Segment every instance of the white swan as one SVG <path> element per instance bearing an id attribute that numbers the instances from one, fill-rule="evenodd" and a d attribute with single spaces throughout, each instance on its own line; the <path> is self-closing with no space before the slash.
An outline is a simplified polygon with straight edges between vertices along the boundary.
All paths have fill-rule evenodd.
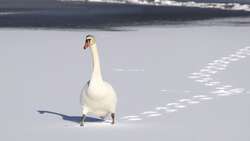
<path id="1" fill-rule="evenodd" d="M 115 91 L 109 83 L 104 81 L 102 78 L 100 63 L 99 57 L 98 50 L 96 46 L 96 41 L 93 35 L 87 35 L 86 38 L 85 44 L 83 48 L 85 49 L 90 48 L 92 57 L 92 63 L 93 71 L 91 77 L 91 78 L 83 88 L 81 92 L 80 98 L 80 102 L 82 107 L 82 115 L 81 119 L 80 124 L 82 127 L 84 125 L 84 121 L 87 114 L 93 115 L 101 117 L 106 117 L 109 115 L 111 115 L 113 125 L 115 122 L 115 115 L 117 99 Z"/>

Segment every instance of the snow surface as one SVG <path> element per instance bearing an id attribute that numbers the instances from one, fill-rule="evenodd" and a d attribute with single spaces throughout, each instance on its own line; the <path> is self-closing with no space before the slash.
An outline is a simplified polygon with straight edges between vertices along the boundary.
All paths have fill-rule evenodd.
<path id="1" fill-rule="evenodd" d="M 1 132 L 0 139 L 12 141 L 18 140 L 61 140 L 135 140 L 208 141 L 214 140 L 223 141 L 250 141 L 250 101 L 249 73 L 250 53 L 250 27 L 222 26 L 177 26 L 162 26 L 160 27 L 131 27 L 123 31 L 67 30 L 0 29 L 0 64 L 1 68 L 0 81 Z M 80 110 L 79 99 L 80 89 L 89 79 L 91 71 L 90 67 L 91 63 L 89 49 L 80 57 L 80 48 L 83 44 L 85 34 L 92 34 L 96 36 L 102 64 L 104 79 L 110 82 L 118 93 L 117 125 L 111 126 L 109 120 L 103 121 L 94 117 L 88 117 L 85 128 L 79 126 Z"/>

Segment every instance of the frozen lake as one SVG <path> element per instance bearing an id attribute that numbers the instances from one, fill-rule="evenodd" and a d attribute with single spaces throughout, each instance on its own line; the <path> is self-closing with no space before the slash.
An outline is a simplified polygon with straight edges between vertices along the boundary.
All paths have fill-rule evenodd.
<path id="1" fill-rule="evenodd" d="M 2 133 L 0 139 L 5 140 L 58 140 L 62 141 L 71 140 L 136 140 L 207 141 L 215 140 L 222 141 L 249 141 L 250 103 L 249 71 L 250 57 L 250 26 L 182 26 L 158 26 L 130 27 L 120 31 L 79 30 L 5 29 L 0 29 L 0 64 L 1 68 L 0 79 L 1 87 L 0 91 L 1 125 L 0 129 Z M 103 74 L 104 79 L 111 83 L 118 93 L 117 124 L 113 126 L 106 122 L 93 121 L 87 122 L 84 128 L 79 126 L 80 107 L 79 102 L 80 89 L 89 80 L 91 71 L 91 61 L 89 49 L 80 57 L 80 48 L 84 42 L 84 36 L 91 33 L 96 36 L 100 55 Z"/>

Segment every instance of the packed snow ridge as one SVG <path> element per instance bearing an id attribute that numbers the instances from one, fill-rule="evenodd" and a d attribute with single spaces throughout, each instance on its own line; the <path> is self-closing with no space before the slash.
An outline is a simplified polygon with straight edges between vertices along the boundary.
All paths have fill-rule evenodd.
<path id="1" fill-rule="evenodd" d="M 186 2 L 180 2 L 172 0 L 59 0 L 57 1 L 66 2 L 75 2 L 73 1 L 82 2 L 92 2 L 111 3 L 124 3 L 122 4 L 128 3 L 146 5 L 150 5 L 165 6 L 169 6 L 186 7 L 191 7 L 204 8 L 219 9 L 224 10 L 243 11 L 250 11 L 250 6 L 249 4 L 231 3 L 206 3 L 190 1 Z"/>

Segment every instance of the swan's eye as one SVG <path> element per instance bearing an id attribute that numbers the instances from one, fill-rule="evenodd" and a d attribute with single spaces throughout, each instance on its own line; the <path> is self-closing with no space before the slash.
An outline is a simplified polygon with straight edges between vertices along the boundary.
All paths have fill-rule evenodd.
<path id="1" fill-rule="evenodd" d="M 89 43 L 91 39 L 86 39 L 86 42 Z"/>

